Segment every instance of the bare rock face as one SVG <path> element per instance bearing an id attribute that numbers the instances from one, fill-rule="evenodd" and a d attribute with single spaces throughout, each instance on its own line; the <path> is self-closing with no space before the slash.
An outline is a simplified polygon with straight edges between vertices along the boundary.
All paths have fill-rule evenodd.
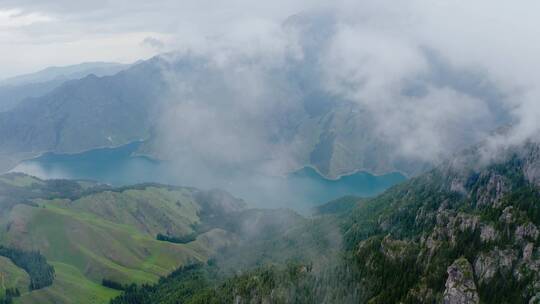
<path id="1" fill-rule="evenodd" d="M 538 238 L 539 233 L 538 229 L 533 223 L 529 222 L 528 223 L 518 226 L 515 232 L 516 237 L 518 240 L 522 240 L 527 239 L 534 241 Z"/>
<path id="2" fill-rule="evenodd" d="M 526 261 L 531 261 L 532 255 L 533 257 L 534 248 L 534 244 L 532 243 L 528 243 L 523 249 L 523 260 Z"/>
<path id="3" fill-rule="evenodd" d="M 381 243 L 381 252 L 388 258 L 394 260 L 396 260 L 404 256 L 407 250 L 408 243 L 404 241 L 396 240 L 392 239 L 388 234 L 383 240 Z"/>
<path id="4" fill-rule="evenodd" d="M 511 206 L 509 206 L 504 209 L 503 210 L 502 214 L 499 219 L 499 221 L 503 223 L 510 224 L 514 222 L 513 207 Z"/>
<path id="5" fill-rule="evenodd" d="M 516 260 L 518 259 L 518 254 L 516 251 L 509 249 L 505 250 L 495 249 L 491 251 L 479 254 L 474 263 L 474 271 L 477 277 L 479 283 L 485 283 L 490 281 L 494 277 L 497 272 L 501 271 L 506 273 L 510 273 Z"/>
<path id="6" fill-rule="evenodd" d="M 443 297 L 443 304 L 476 304 L 480 302 L 476 286 L 474 280 L 473 271 L 469 262 L 464 258 L 459 258 L 452 265 L 448 267 L 448 278 L 445 286 L 446 288 Z"/>
<path id="7" fill-rule="evenodd" d="M 491 280 L 499 269 L 498 259 L 498 255 L 495 253 L 481 253 L 477 258 L 474 264 L 474 270 L 480 283 Z"/>
<path id="8" fill-rule="evenodd" d="M 510 190 L 510 185 L 509 187 L 510 182 L 504 177 L 500 175 L 496 174 L 491 174 L 487 185 L 483 193 L 479 196 L 478 201 L 478 205 L 482 206 L 483 205 L 491 206 L 495 207 L 499 207 L 502 199 L 505 194 Z"/>
<path id="9" fill-rule="evenodd" d="M 493 226 L 488 224 L 489 225 L 483 225 L 481 228 L 481 232 L 480 237 L 482 242 L 486 243 L 487 242 L 494 241 L 499 238 L 497 232 Z"/>
<path id="10" fill-rule="evenodd" d="M 532 297 L 529 301 L 528 303 L 531 304 L 540 304 L 540 293 L 538 293 Z"/>
<path id="11" fill-rule="evenodd" d="M 444 211 L 437 212 L 435 217 L 436 225 L 431 234 L 425 240 L 430 251 L 439 243 L 436 241 L 442 241 L 449 240 L 452 245 L 456 244 L 459 232 L 474 231 L 481 228 L 480 221 L 480 216 L 472 215 L 460 212 L 459 213 Z M 487 237 L 496 237 L 495 235 Z"/>

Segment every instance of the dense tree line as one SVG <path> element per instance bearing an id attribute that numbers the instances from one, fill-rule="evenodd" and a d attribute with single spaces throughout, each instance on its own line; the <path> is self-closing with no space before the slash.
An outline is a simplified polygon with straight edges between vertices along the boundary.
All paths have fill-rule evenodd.
<path id="1" fill-rule="evenodd" d="M 128 286 L 124 285 L 123 284 L 113 280 L 109 279 L 102 279 L 102 285 L 105 287 L 117 290 L 123 290 L 127 289 Z"/>
<path id="2" fill-rule="evenodd" d="M 321 205 L 314 208 L 314 213 L 319 215 L 330 214 L 336 214 L 345 213 L 351 211 L 363 200 L 359 197 L 354 196 L 348 195 L 350 196 L 345 196 Z"/>
<path id="3" fill-rule="evenodd" d="M 45 257 L 39 252 L 33 251 L 28 251 L 0 246 L 0 255 L 8 258 L 17 266 L 25 270 L 28 274 L 30 278 L 30 284 L 29 289 L 32 290 L 40 289 L 52 285 L 55 274 L 54 267 L 48 264 Z"/>
<path id="4" fill-rule="evenodd" d="M 188 234 L 183 236 L 172 236 L 159 233 L 158 233 L 156 237 L 157 240 L 161 241 L 165 241 L 173 243 L 184 244 L 191 242 L 196 240 L 197 234 L 195 233 Z"/>
<path id="5" fill-rule="evenodd" d="M 354 282 L 353 276 L 356 272 L 344 264 L 334 265 L 323 271 L 315 271 L 312 264 L 290 262 L 283 266 L 269 265 L 263 266 L 225 278 L 213 264 L 198 264 L 182 267 L 153 285 L 129 285 L 122 294 L 110 302 L 110 304 L 174 304 L 178 303 L 189 304 L 210 304 L 243 303 L 290 303 L 305 304 L 328 303 L 359 303 L 360 299 L 359 289 Z"/>
<path id="6" fill-rule="evenodd" d="M 6 288 L 4 292 L 4 296 L 0 298 L 0 304 L 12 304 L 13 302 L 13 298 L 18 297 L 21 295 L 21 294 L 18 288 Z"/>
<path id="7" fill-rule="evenodd" d="M 193 264 L 179 268 L 166 277 L 160 279 L 158 283 L 153 285 L 146 284 L 140 285 L 133 284 L 126 287 L 124 292 L 116 298 L 111 300 L 109 304 L 144 304 L 163 303 L 168 299 L 175 299 L 173 303 L 189 303 L 188 301 L 191 297 L 199 292 L 208 288 L 210 284 L 208 272 L 202 264 Z"/>

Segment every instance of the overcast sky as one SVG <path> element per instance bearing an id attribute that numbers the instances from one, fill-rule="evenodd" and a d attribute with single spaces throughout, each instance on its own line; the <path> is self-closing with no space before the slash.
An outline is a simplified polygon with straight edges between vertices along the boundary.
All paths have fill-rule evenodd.
<path id="1" fill-rule="evenodd" d="M 111 61 L 127 63 L 175 48 L 183 48 L 189 45 L 204 43 L 205 39 L 211 38 L 236 29 L 242 24 L 250 24 L 246 30 L 251 31 L 250 27 L 265 27 L 271 24 L 278 24 L 291 14 L 322 6 L 314 1 L 305 2 L 301 1 L 254 1 L 242 0 L 220 1 L 198 0 L 165 1 L 119 0 L 108 1 L 102 0 L 89 1 L 73 0 L 0 0 L 0 78 L 33 71 L 52 65 L 63 65 L 89 61 Z"/>
<path id="2" fill-rule="evenodd" d="M 242 43 L 272 33 L 271 28 L 278 25 L 290 15 L 308 11 L 330 11 L 336 13 L 343 22 L 354 20 L 355 27 L 378 28 L 381 35 L 371 38 L 396 39 L 395 45 L 402 45 L 404 40 L 442 50 L 455 60 L 470 62 L 479 66 L 488 60 L 499 65 L 492 69 L 523 68 L 515 66 L 513 60 L 523 61 L 528 59 L 538 63 L 540 25 L 537 16 L 540 6 L 540 2 L 531 0 L 514 3 L 499 0 L 447 1 L 412 0 L 408 1 L 290 0 L 261 1 L 239 0 L 218 1 L 202 0 L 165 0 L 159 1 L 129 0 L 0 0 L 0 79 L 52 65 L 61 65 L 100 60 L 105 61 L 131 62 L 167 50 L 203 45 L 216 37 L 233 32 Z M 351 42 L 360 41 L 357 31 L 352 31 Z M 504 52 L 507 57 L 503 63 L 499 55 Z"/>

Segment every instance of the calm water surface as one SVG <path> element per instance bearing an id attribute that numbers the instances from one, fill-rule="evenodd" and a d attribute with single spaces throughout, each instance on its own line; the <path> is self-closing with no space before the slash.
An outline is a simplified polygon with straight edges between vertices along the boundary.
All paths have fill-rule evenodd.
<path id="1" fill-rule="evenodd" d="M 300 210 L 346 195 L 371 196 L 378 194 L 389 187 L 405 180 L 404 176 L 398 173 L 394 173 L 378 176 L 363 172 L 341 177 L 337 180 L 330 180 L 323 177 L 311 168 L 304 168 L 285 177 L 259 176 L 251 176 L 247 178 L 242 178 L 240 173 L 230 177 L 225 173 L 214 175 L 210 178 L 194 178 L 197 173 L 191 172 L 180 173 L 171 169 L 170 164 L 141 156 L 132 156 L 140 143 L 134 143 L 116 148 L 97 149 L 77 154 L 58 154 L 48 153 L 34 159 L 23 161 L 13 171 L 23 172 L 43 178 L 89 179 L 118 186 L 148 182 L 193 186 L 201 188 L 222 188 L 229 191 L 235 195 L 243 198 L 253 205 L 263 207 L 289 207 Z"/>

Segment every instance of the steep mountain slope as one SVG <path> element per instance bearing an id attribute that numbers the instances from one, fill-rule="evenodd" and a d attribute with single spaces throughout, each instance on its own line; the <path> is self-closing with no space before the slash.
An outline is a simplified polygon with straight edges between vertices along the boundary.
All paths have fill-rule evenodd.
<path id="1" fill-rule="evenodd" d="M 433 158 L 419 157 L 413 151 L 403 152 L 397 139 L 387 134 L 399 133 L 401 126 L 392 125 L 382 133 L 380 123 L 391 123 L 392 119 L 374 117 L 372 109 L 349 95 L 336 92 L 325 77 L 325 68 L 337 25 L 331 16 L 302 14 L 289 18 L 283 25 L 283 32 L 299 39 L 295 44 L 302 56 L 287 53 L 282 60 L 288 64 L 275 64 L 260 54 L 201 54 L 192 52 L 167 54 L 136 64 L 115 75 L 103 77 L 90 76 L 65 83 L 45 95 L 27 100 L 0 115 L 0 171 L 6 171 L 22 160 L 47 152 L 72 153 L 100 147 L 120 146 L 136 140 L 146 140 L 139 153 L 162 159 L 180 159 L 190 164 L 196 161 L 218 167 L 238 167 L 243 165 L 280 174 L 289 173 L 305 166 L 311 166 L 327 177 L 333 178 L 359 171 L 367 171 L 374 174 L 400 172 L 413 176 L 429 168 Z M 400 99 L 421 98 L 431 89 L 449 90 L 486 102 L 487 118 L 476 126 L 479 132 L 491 130 L 506 121 L 505 110 L 497 107 L 495 101 L 502 97 L 480 76 L 454 69 L 435 55 L 426 55 L 427 73 L 405 82 Z M 461 135 L 449 141 L 448 153 L 477 140 L 464 127 Z M 456 117 L 449 128 L 458 128 L 461 117 Z"/>
<path id="2" fill-rule="evenodd" d="M 94 63 L 85 63 L 73 66 L 57 67 L 52 67 L 35 73 L 18 76 L 0 81 L 0 112 L 10 110 L 25 99 L 30 98 L 34 98 L 42 96 L 50 92 L 68 80 L 81 79 L 91 74 L 101 77 L 115 74 L 128 67 L 127 65 L 112 63 L 103 63 L 98 62 Z"/>
<path id="3" fill-rule="evenodd" d="M 537 252 L 539 219 L 537 215 L 539 190 L 537 182 L 538 145 L 530 143 L 522 146 L 509 148 L 498 152 L 486 162 L 484 151 L 480 148 L 470 149 L 432 172 L 395 187 L 377 198 L 361 204 L 345 226 L 346 245 L 352 254 L 353 263 L 359 268 L 360 282 L 364 285 L 365 295 L 372 303 L 405 302 L 431 302 L 452 299 L 469 298 L 463 303 L 477 303 L 478 296 L 483 303 L 525 303 L 536 295 L 539 277 Z"/>
<path id="4" fill-rule="evenodd" d="M 133 288 L 111 303 L 117 304 L 142 299 L 139 303 L 174 303 L 175 299 L 184 299 L 184 303 L 415 303 L 537 303 L 540 279 L 539 230 L 540 220 L 539 189 L 540 145 L 529 143 L 521 146 L 503 149 L 486 160 L 486 153 L 481 147 L 468 150 L 434 170 L 392 188 L 376 198 L 358 201 L 352 212 L 339 215 L 344 239 L 341 255 L 330 263 L 314 257 L 297 260 L 299 264 L 278 263 L 278 266 L 264 267 L 228 277 L 220 277 L 212 274 L 215 268 L 211 265 L 179 270 L 149 290 Z M 336 211 L 340 212 L 341 206 L 351 204 L 346 200 L 337 202 Z M 308 251 L 308 247 L 296 243 L 295 248 L 300 252 Z M 335 216 L 327 215 L 318 219 L 331 219 L 338 220 Z M 311 228 L 318 227 L 320 222 L 314 221 Z"/>
<path id="5" fill-rule="evenodd" d="M 382 303 L 393 300 L 431 302 L 454 292 L 464 292 L 466 285 L 454 286 L 452 280 L 454 273 L 472 269 L 475 278 L 469 283 L 476 287 L 481 300 L 486 303 L 515 303 L 526 302 L 537 293 L 538 271 L 537 267 L 538 259 L 536 249 L 538 242 L 538 200 L 539 190 L 537 181 L 538 155 L 538 145 L 530 143 L 523 146 L 510 148 L 501 152 L 490 164 L 482 165 L 482 152 L 478 149 L 472 149 L 433 172 L 399 186 L 359 208 L 355 213 L 345 234 L 350 249 L 356 250 L 355 256 L 373 301 Z M 413 275 L 408 276 L 404 273 L 398 278 L 392 275 L 393 270 L 408 269 Z M 394 277 L 394 284 L 400 284 L 400 289 L 387 289 Z M 455 262 L 462 266 L 456 268 L 451 265 Z M 465 288 L 456 291 L 451 288 Z M 460 257 L 465 259 L 458 263 Z"/>
<path id="6" fill-rule="evenodd" d="M 98 78 L 92 74 L 80 80 L 70 81 L 41 98 L 28 100 L 11 111 L 0 114 L 0 121 L 2 152 L 8 153 L 21 151 L 28 152 L 58 151 L 67 152 L 76 152 L 96 147 L 118 145 L 147 137 L 149 116 L 151 116 L 151 101 L 161 95 L 163 88 L 157 68 L 149 63 L 113 76 Z M 154 83 L 149 83 L 146 79 L 155 79 Z"/>
<path id="7" fill-rule="evenodd" d="M 66 81 L 62 79 L 63 80 L 54 80 L 42 83 L 34 83 L 18 85 L 10 85 L 0 86 L 0 112 L 4 112 L 12 109 L 19 104 L 24 100 L 28 98 L 36 98 L 44 95 L 50 92 Z"/>
<path id="8" fill-rule="evenodd" d="M 203 124 L 193 127 L 211 138 L 218 128 L 227 133 L 229 118 L 257 124 L 251 126 L 261 143 L 244 143 L 241 137 L 239 144 L 266 145 L 276 154 L 286 145 L 287 155 L 275 161 L 290 161 L 283 171 L 289 172 L 308 165 L 331 178 L 361 170 L 382 174 L 396 171 L 413 174 L 423 170 L 426 164 L 391 154 L 393 147 L 374 133 L 369 115 L 353 103 L 332 95 L 320 89 L 320 81 L 307 73 L 308 61 L 299 63 L 291 70 L 263 71 L 268 85 L 280 87 L 283 92 L 273 97 L 275 90 L 253 101 L 254 113 L 243 105 L 246 96 L 231 84 L 226 70 L 215 66 L 210 58 L 191 56 L 164 56 L 145 61 L 115 75 L 103 77 L 88 76 L 82 79 L 67 82 L 44 95 L 26 100 L 11 109 L 0 114 L 0 169 L 9 169 L 20 160 L 46 152 L 73 153 L 95 148 L 124 145 L 133 141 L 150 139 L 141 149 L 142 153 L 164 159 L 174 159 L 178 154 L 178 149 L 187 147 L 184 142 L 201 142 L 192 146 L 192 151 L 182 151 L 186 158 L 204 155 L 197 148 L 205 143 L 205 137 L 179 132 L 175 128 L 183 129 L 181 118 L 167 117 L 168 113 L 175 113 L 175 109 L 189 116 L 202 115 L 198 112 L 191 114 L 190 101 L 197 100 L 197 107 L 208 106 L 207 110 L 220 112 L 218 122 L 223 124 L 209 129 Z M 249 156 L 253 162 L 267 162 L 268 155 L 255 151 Z M 271 103 L 277 99 L 287 106 L 282 109 Z"/>

